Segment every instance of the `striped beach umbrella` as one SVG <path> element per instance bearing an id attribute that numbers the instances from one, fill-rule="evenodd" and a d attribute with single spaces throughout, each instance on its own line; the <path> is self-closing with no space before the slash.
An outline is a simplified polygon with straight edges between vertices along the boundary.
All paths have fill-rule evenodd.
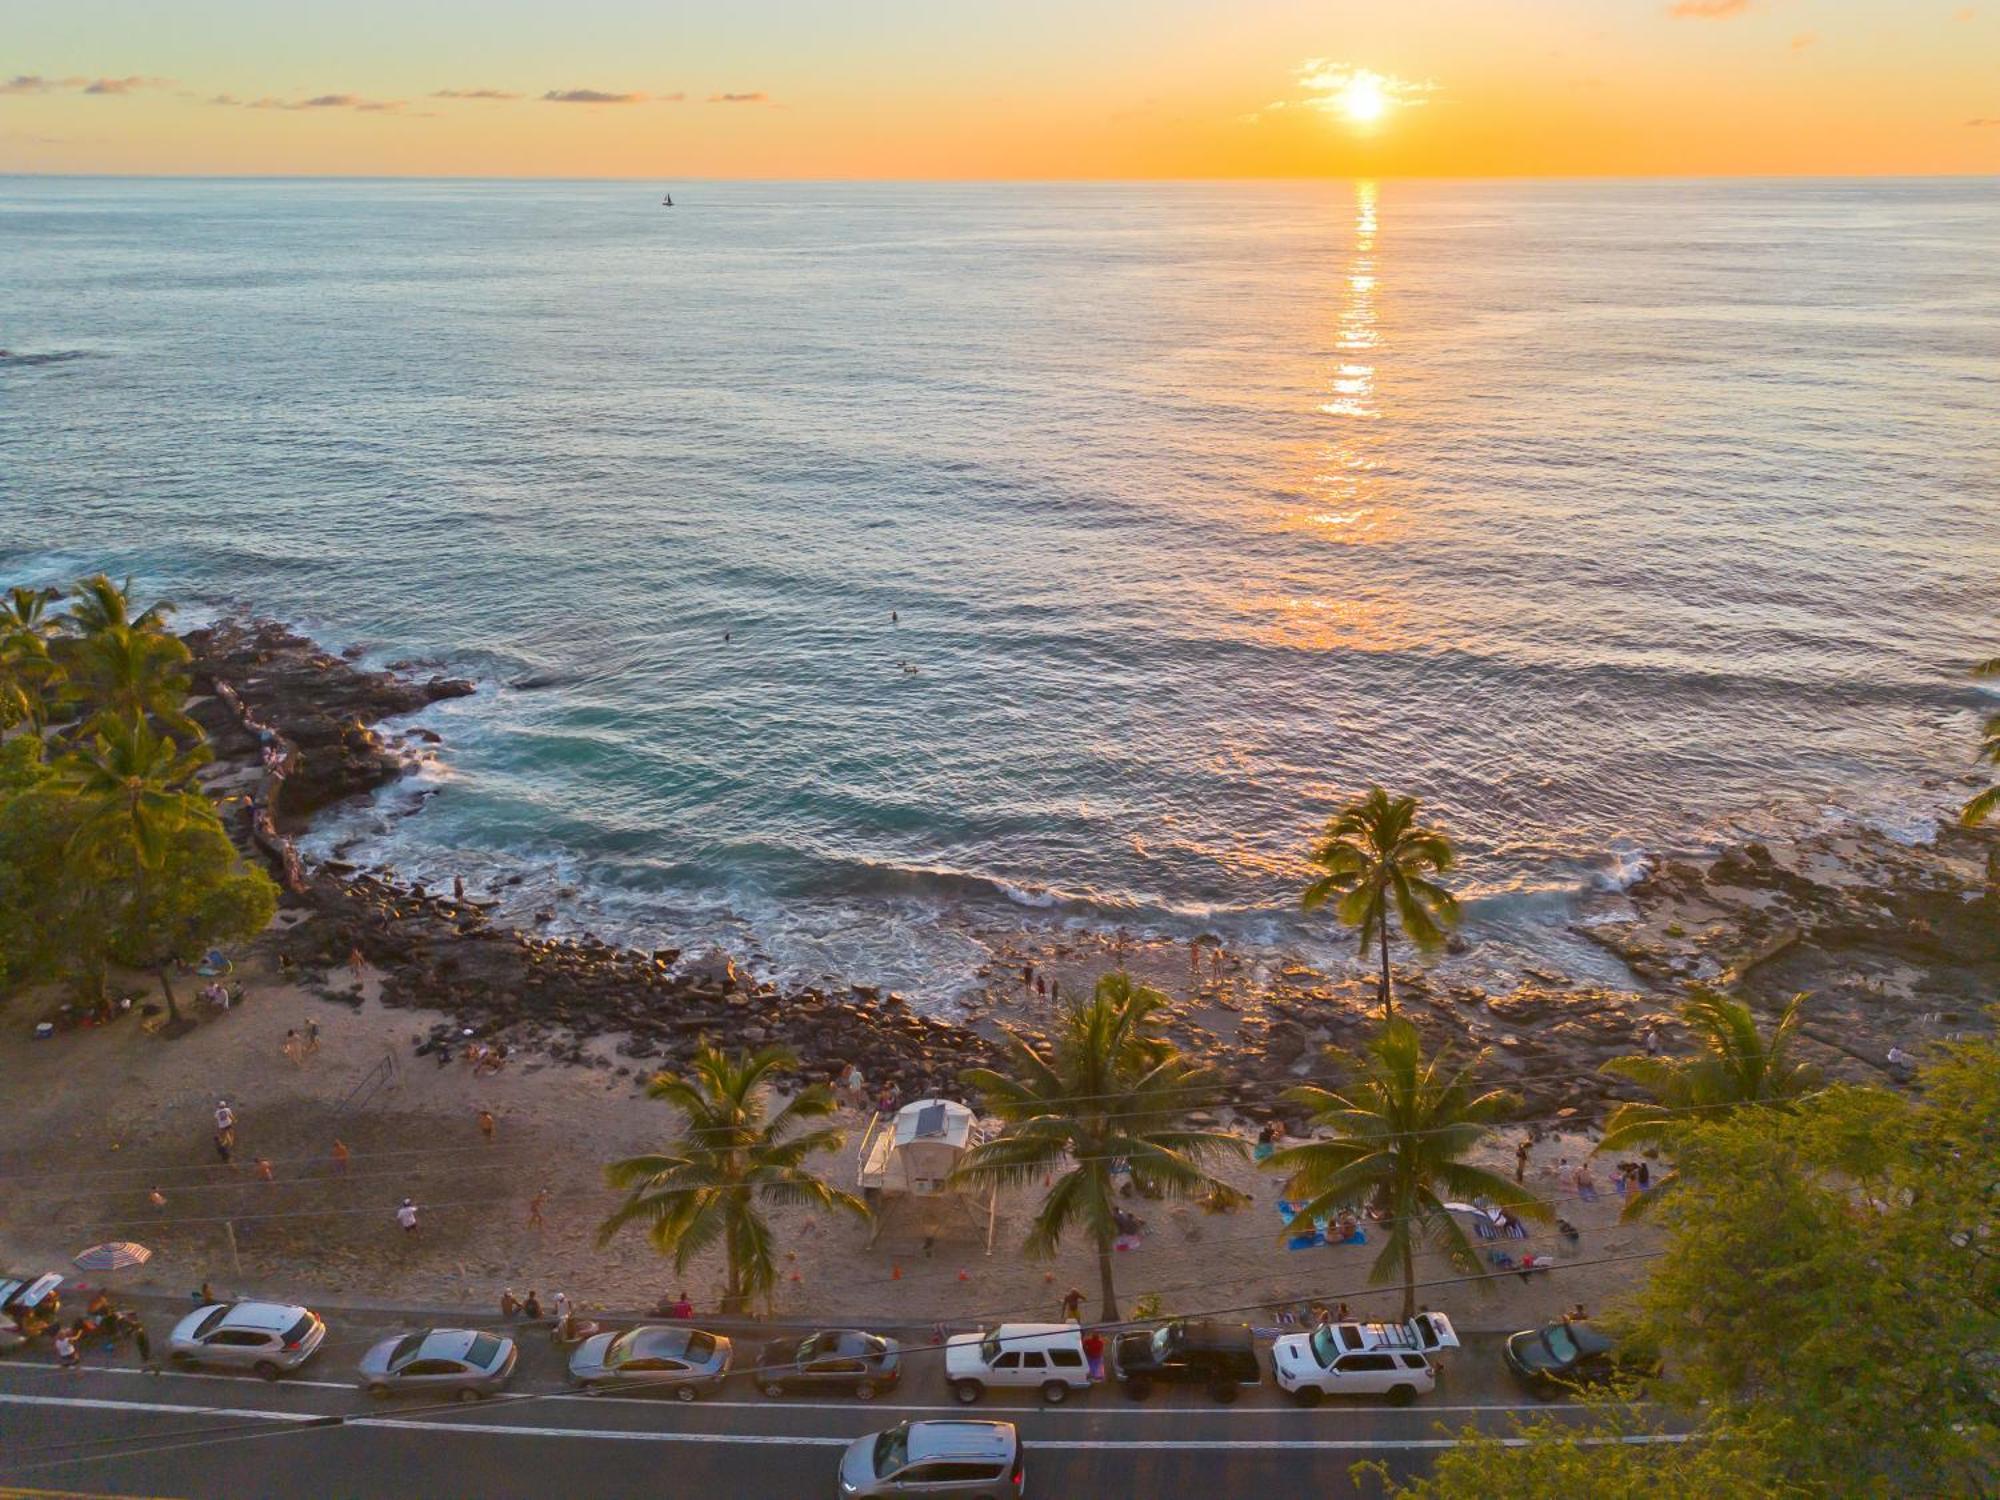
<path id="1" fill-rule="evenodd" d="M 152 1253 L 146 1246 L 133 1242 L 106 1242 L 86 1249 L 73 1257 L 75 1266 L 88 1271 L 112 1271 L 140 1264 L 150 1260 Z"/>

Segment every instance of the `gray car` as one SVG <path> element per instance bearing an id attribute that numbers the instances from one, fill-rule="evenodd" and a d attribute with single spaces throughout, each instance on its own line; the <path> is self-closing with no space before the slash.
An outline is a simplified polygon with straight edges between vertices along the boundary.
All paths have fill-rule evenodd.
<path id="1" fill-rule="evenodd" d="M 325 1324 L 305 1307 L 260 1302 L 205 1305 L 183 1318 L 171 1333 L 168 1350 L 170 1359 L 179 1364 L 200 1364 L 251 1370 L 269 1380 L 300 1367 L 317 1351 L 326 1336 Z"/>
<path id="2" fill-rule="evenodd" d="M 861 1497 L 954 1496 L 966 1500 L 1015 1500 L 1024 1493 L 1024 1457 L 1015 1426 L 1007 1422 L 938 1420 L 915 1421 L 855 1440 L 844 1452 L 837 1477 L 840 1500 L 857 1500 Z"/>
<path id="3" fill-rule="evenodd" d="M 401 1391 L 451 1395 L 470 1401 L 498 1393 L 512 1377 L 517 1363 L 517 1349 L 513 1339 L 481 1331 L 436 1328 L 377 1343 L 361 1360 L 359 1370 L 362 1387 L 373 1397 L 386 1398 Z"/>
<path id="4" fill-rule="evenodd" d="M 570 1359 L 570 1378 L 590 1393 L 613 1389 L 669 1394 L 685 1402 L 720 1386 L 728 1373 L 733 1355 L 729 1339 L 686 1326 L 642 1325 L 623 1333 L 603 1333 L 586 1340 Z"/>

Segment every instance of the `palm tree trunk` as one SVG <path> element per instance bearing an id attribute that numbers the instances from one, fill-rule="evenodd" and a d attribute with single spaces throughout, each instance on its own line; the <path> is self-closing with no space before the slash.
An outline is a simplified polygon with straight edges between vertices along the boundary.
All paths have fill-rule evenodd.
<path id="1" fill-rule="evenodd" d="M 1097 1251 L 1103 1321 L 1110 1323 L 1119 1321 L 1120 1317 L 1114 1281 L 1111 1238 L 1100 1231 L 1097 1237 Z"/>
<path id="2" fill-rule="evenodd" d="M 1393 1003 L 1389 937 L 1385 910 L 1379 929 L 1380 957 L 1381 964 L 1380 987 L 1385 1020 L 1393 1015 Z"/>
<path id="3" fill-rule="evenodd" d="M 1402 1320 L 1406 1324 L 1416 1315 L 1414 1257 L 1413 1251 L 1414 1239 L 1414 1226 L 1407 1223 L 1401 1226 L 1403 1232 L 1402 1253 L 1401 1257 L 1404 1285 Z"/>

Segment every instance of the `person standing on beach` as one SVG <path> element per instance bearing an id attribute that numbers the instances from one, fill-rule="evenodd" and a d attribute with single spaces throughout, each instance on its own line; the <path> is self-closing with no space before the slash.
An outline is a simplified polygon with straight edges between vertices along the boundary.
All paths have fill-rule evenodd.
<path id="1" fill-rule="evenodd" d="M 365 957 L 357 944 L 351 948 L 348 960 L 348 965 L 357 983 L 363 981 L 366 964 Z"/>
<path id="2" fill-rule="evenodd" d="M 320 1028 L 315 1018 L 307 1017 L 305 1022 L 304 1039 L 304 1052 L 309 1055 L 318 1051 L 320 1046 Z"/>
<path id="3" fill-rule="evenodd" d="M 454 875 L 453 880 L 453 898 L 455 903 L 463 903 L 465 898 L 465 889 L 462 876 Z"/>
<path id="4" fill-rule="evenodd" d="M 484 1140 L 488 1145 L 492 1144 L 495 1138 L 496 1123 L 495 1118 L 490 1110 L 482 1108 L 478 1113 L 477 1119 L 478 1129 Z"/>
<path id="5" fill-rule="evenodd" d="M 331 1153 L 334 1175 L 345 1176 L 348 1170 L 350 1152 L 343 1140 L 336 1138 L 333 1143 Z"/>
<path id="6" fill-rule="evenodd" d="M 74 1374 L 80 1370 L 81 1358 L 75 1337 L 69 1329 L 58 1328 L 54 1338 L 54 1351 L 57 1357 L 59 1367 L 65 1371 Z"/>
<path id="7" fill-rule="evenodd" d="M 405 1196 L 395 1213 L 397 1221 L 406 1235 L 415 1235 L 418 1230 L 418 1207 L 412 1198 Z"/>
<path id="8" fill-rule="evenodd" d="M 283 1055 L 295 1068 L 302 1066 L 304 1058 L 304 1045 L 295 1029 L 287 1029 L 281 1049 Z"/>
<path id="9" fill-rule="evenodd" d="M 1033 990 L 1035 975 L 1033 962 L 1024 963 L 1023 970 L 1023 982 L 1024 992 Z"/>
<path id="10" fill-rule="evenodd" d="M 1060 999 L 1060 983 L 1059 979 L 1051 979 L 1049 992 L 1051 1003 L 1059 1003 Z"/>
<path id="11" fill-rule="evenodd" d="M 1075 1322 L 1080 1320 L 1080 1312 L 1085 1293 L 1073 1286 L 1063 1296 L 1061 1304 L 1061 1317 L 1063 1321 Z"/>
<path id="12" fill-rule="evenodd" d="M 267 1158 L 261 1156 L 255 1159 L 255 1174 L 258 1180 L 265 1182 L 274 1182 L 274 1168 L 272 1162 Z"/>
<path id="13" fill-rule="evenodd" d="M 225 1099 L 219 1099 L 214 1114 L 215 1131 L 219 1134 L 230 1133 L 233 1141 L 233 1133 L 237 1120 L 236 1115 Z"/>
<path id="14" fill-rule="evenodd" d="M 168 1200 L 158 1186 L 154 1186 L 149 1193 L 148 1200 L 157 1211 L 164 1213 L 166 1209 Z"/>
<path id="15" fill-rule="evenodd" d="M 1523 1183 L 1531 1149 L 1531 1143 L 1524 1138 L 1517 1144 L 1516 1157 L 1515 1182 L 1519 1185 Z"/>
<path id="16" fill-rule="evenodd" d="M 130 1325 L 135 1350 L 140 1360 L 142 1370 L 148 1374 L 157 1375 L 159 1370 L 153 1359 L 149 1335 L 142 1321 L 132 1318 Z"/>
<path id="17" fill-rule="evenodd" d="M 527 1228 L 543 1228 L 545 1224 L 543 1209 L 551 1190 L 543 1185 L 531 1199 L 528 1207 Z"/>

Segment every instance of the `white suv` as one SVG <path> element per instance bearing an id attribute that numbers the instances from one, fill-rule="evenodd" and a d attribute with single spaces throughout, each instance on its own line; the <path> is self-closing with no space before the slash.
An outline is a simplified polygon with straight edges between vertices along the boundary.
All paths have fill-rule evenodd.
<path id="1" fill-rule="evenodd" d="M 323 1343 L 327 1329 L 320 1318 L 305 1307 L 256 1302 L 241 1302 L 233 1304 L 209 1304 L 184 1317 L 174 1329 L 169 1342 L 169 1357 L 180 1365 L 197 1363 L 251 1370 L 270 1381 L 303 1365 Z"/>
<path id="2" fill-rule="evenodd" d="M 1459 1347 L 1459 1341 L 1446 1315 L 1425 1312 L 1402 1325 L 1345 1323 L 1320 1325 L 1309 1332 L 1280 1336 L 1273 1345 L 1273 1363 L 1278 1384 L 1304 1406 L 1316 1405 L 1325 1396 L 1386 1396 L 1392 1404 L 1402 1405 L 1435 1388 L 1438 1358 L 1443 1350 Z"/>
<path id="3" fill-rule="evenodd" d="M 946 1375 L 960 1403 L 976 1403 L 988 1387 L 1038 1389 L 1049 1404 L 1060 1404 L 1074 1391 L 1087 1391 L 1091 1383 L 1080 1327 L 1074 1323 L 1001 1325 L 988 1331 L 952 1336 L 945 1345 Z"/>

